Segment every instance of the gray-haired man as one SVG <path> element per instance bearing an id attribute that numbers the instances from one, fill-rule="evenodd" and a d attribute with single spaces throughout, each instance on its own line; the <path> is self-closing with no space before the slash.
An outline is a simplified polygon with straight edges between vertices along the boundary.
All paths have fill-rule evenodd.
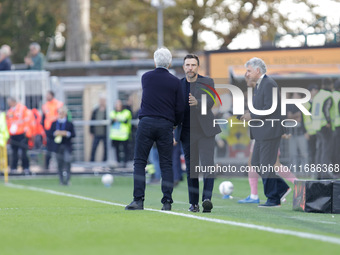
<path id="1" fill-rule="evenodd" d="M 250 128 L 250 134 L 252 139 L 255 139 L 255 143 L 251 161 L 251 165 L 260 168 L 258 172 L 263 179 L 264 192 L 267 198 L 266 203 L 258 206 L 260 207 L 279 207 L 281 202 L 290 191 L 289 187 L 271 168 L 269 171 L 265 171 L 264 167 L 270 168 L 274 166 L 277 156 L 281 138 L 284 133 L 284 128 L 277 121 L 272 124 L 270 121 L 264 121 L 267 119 L 282 119 L 280 113 L 281 109 L 280 104 L 280 98 L 278 95 L 277 98 L 278 106 L 274 112 L 268 115 L 258 115 L 249 112 L 244 114 L 240 119 L 245 121 L 253 120 L 253 124 Z M 246 69 L 245 78 L 248 84 L 254 84 L 253 103 L 254 108 L 258 110 L 267 110 L 271 108 L 274 99 L 272 93 L 272 89 L 278 87 L 275 81 L 266 75 L 266 66 L 263 60 L 258 58 L 251 58 L 245 65 Z"/>
<path id="2" fill-rule="evenodd" d="M 171 210 L 173 185 L 172 159 L 173 131 L 173 127 L 182 121 L 184 110 L 184 98 L 179 79 L 169 73 L 168 69 L 170 66 L 172 58 L 170 51 L 165 48 L 161 48 L 154 52 L 155 69 L 146 73 L 142 76 L 142 86 L 143 92 L 142 97 L 141 108 L 139 114 L 140 121 L 137 129 L 134 162 L 134 189 L 133 193 L 134 199 L 130 204 L 126 206 L 125 210 L 141 210 L 144 208 L 145 184 L 145 169 L 150 150 L 155 141 L 159 154 L 162 179 L 162 187 L 163 197 L 161 201 L 163 205 L 162 210 Z"/>

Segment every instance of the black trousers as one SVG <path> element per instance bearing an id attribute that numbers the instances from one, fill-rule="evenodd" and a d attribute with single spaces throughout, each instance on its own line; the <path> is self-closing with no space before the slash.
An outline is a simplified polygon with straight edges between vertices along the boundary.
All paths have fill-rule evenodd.
<path id="1" fill-rule="evenodd" d="M 194 135 L 190 136 L 190 128 L 183 128 L 181 134 L 181 140 L 185 157 L 187 177 L 188 188 L 189 198 L 189 203 L 192 204 L 197 205 L 199 201 L 199 181 L 197 177 L 191 175 L 196 175 L 195 171 L 195 167 L 200 165 L 205 166 L 214 166 L 214 154 L 215 140 L 214 136 L 208 137 L 202 135 Z M 214 178 L 206 174 L 203 178 L 204 185 L 203 189 L 202 200 L 209 199 L 211 200 L 214 184 Z"/>
<path id="2" fill-rule="evenodd" d="M 261 169 L 257 168 L 257 172 L 262 178 L 264 189 L 264 193 L 267 198 L 267 201 L 271 203 L 280 204 L 280 199 L 285 193 L 289 187 L 284 181 L 284 180 L 275 173 L 274 169 L 270 169 L 270 166 L 274 166 L 276 161 L 279 148 L 281 137 L 269 140 L 255 140 L 255 143 L 251 163 L 253 167 L 261 167 Z M 263 168 L 267 166 L 267 169 Z"/>
<path id="3" fill-rule="evenodd" d="M 332 158 L 334 146 L 333 136 L 333 132 L 331 128 L 324 126 L 321 130 L 317 132 L 317 152 L 316 154 L 317 162 L 315 163 L 323 165 L 324 164 L 328 165 L 332 163 Z M 332 178 L 332 173 L 324 172 L 318 172 L 317 174 L 317 178 L 320 179 L 325 179 Z"/>
<path id="4" fill-rule="evenodd" d="M 49 168 L 49 164 L 51 159 L 54 146 L 54 140 L 52 139 L 48 136 L 46 138 L 47 143 L 46 146 L 46 152 L 45 165 L 45 169 L 48 170 Z M 45 132 L 48 132 L 48 130 L 45 130 Z"/>
<path id="5" fill-rule="evenodd" d="M 58 172 L 59 176 L 60 184 L 67 185 L 69 182 L 71 175 L 71 167 L 72 157 L 72 153 L 71 149 L 63 144 L 60 144 L 57 149 L 56 153 L 58 168 Z"/>
<path id="6" fill-rule="evenodd" d="M 117 161 L 120 162 L 124 162 L 126 164 L 128 160 L 128 140 L 126 141 L 122 141 L 112 140 L 112 146 L 115 148 Z"/>
<path id="7" fill-rule="evenodd" d="M 163 195 L 161 201 L 164 205 L 165 202 L 173 203 L 172 197 L 173 187 L 172 153 L 173 149 L 173 123 L 165 119 L 148 117 L 143 117 L 140 121 L 138 125 L 136 137 L 134 160 L 134 188 L 133 195 L 135 201 L 144 200 L 145 194 L 145 167 L 146 167 L 149 154 L 154 142 L 156 142 L 159 155 L 160 164 L 162 180 L 161 187 Z"/>
<path id="8" fill-rule="evenodd" d="M 309 136 L 308 145 L 308 150 L 309 164 L 315 164 L 316 162 L 316 155 L 317 143 L 317 139 L 316 135 L 311 135 Z"/>
<path id="9" fill-rule="evenodd" d="M 102 161 L 106 161 L 107 159 L 107 136 L 96 136 L 95 134 L 94 138 L 91 151 L 91 157 L 90 161 L 95 161 L 95 156 L 97 148 L 101 140 L 102 142 L 103 140 L 104 149 L 104 153 L 102 159 Z"/>
<path id="10" fill-rule="evenodd" d="M 28 145 L 28 141 L 24 134 L 19 134 L 21 135 L 11 135 L 10 139 L 10 143 L 12 151 L 11 169 L 17 169 L 19 157 L 18 156 L 18 151 L 21 150 L 21 155 L 22 165 L 23 169 L 29 169 L 29 160 L 27 154 Z"/>

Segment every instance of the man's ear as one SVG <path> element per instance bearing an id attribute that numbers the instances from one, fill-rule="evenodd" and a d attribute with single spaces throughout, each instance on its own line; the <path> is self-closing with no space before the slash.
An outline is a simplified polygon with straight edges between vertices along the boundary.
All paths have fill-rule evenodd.
<path id="1" fill-rule="evenodd" d="M 169 70 L 171 66 L 171 62 L 168 67 Z"/>

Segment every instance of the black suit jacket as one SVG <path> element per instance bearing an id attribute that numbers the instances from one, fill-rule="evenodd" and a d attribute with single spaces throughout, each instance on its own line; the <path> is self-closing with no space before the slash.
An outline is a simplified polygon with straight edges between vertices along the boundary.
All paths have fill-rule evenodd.
<path id="1" fill-rule="evenodd" d="M 279 89 L 278 89 L 277 98 L 277 102 L 278 102 L 276 110 L 271 114 L 262 116 L 251 113 L 251 119 L 261 119 L 264 123 L 262 127 L 250 127 L 251 138 L 257 140 L 267 140 L 276 138 L 281 137 L 285 130 L 282 126 L 281 122 L 283 118 L 281 115 L 281 103 Z M 253 103 L 254 108 L 258 110 L 267 110 L 271 108 L 273 101 L 272 90 L 274 87 L 278 88 L 277 84 L 274 80 L 266 75 L 265 74 L 262 80 L 257 91 L 254 90 Z M 256 122 L 252 121 L 251 125 L 261 125 L 261 121 Z M 272 121 L 266 121 L 269 119 L 279 119 L 279 121 L 274 121 L 272 125 Z"/>
<path id="2" fill-rule="evenodd" d="M 201 98 L 202 94 L 207 94 L 203 89 L 208 90 L 211 94 L 215 96 L 214 92 L 206 86 L 204 84 L 208 85 L 214 88 L 214 83 L 213 79 L 199 75 L 198 74 L 198 78 L 196 82 L 190 84 L 190 93 L 195 97 L 198 102 L 198 106 L 193 106 L 189 108 L 190 114 L 195 114 L 198 120 L 204 135 L 208 137 L 212 137 L 221 132 L 219 125 L 213 127 L 214 114 L 212 112 L 212 107 L 214 106 L 214 102 L 210 95 L 207 95 L 207 114 L 202 116 L 201 111 Z M 177 129 L 175 133 L 175 139 L 179 142 L 182 129 L 182 124 L 180 124 Z M 184 96 L 186 97 L 186 78 L 183 78 L 181 81 L 182 88 Z M 187 103 L 188 98 L 185 98 L 185 102 Z M 190 126 L 190 128 L 196 128 L 191 126 Z"/>
<path id="3" fill-rule="evenodd" d="M 50 130 L 47 131 L 47 135 L 53 142 L 53 151 L 56 152 L 57 152 L 60 145 L 62 144 L 66 146 L 68 151 L 72 152 L 72 138 L 76 136 L 73 124 L 71 123 L 73 122 L 66 121 L 65 126 L 66 127 L 62 130 L 68 131 L 71 133 L 70 137 L 64 137 L 62 138 L 62 142 L 59 144 L 58 144 L 54 142 L 54 137 L 55 139 L 54 133 L 57 129 L 57 121 L 53 122 L 51 126 Z"/>

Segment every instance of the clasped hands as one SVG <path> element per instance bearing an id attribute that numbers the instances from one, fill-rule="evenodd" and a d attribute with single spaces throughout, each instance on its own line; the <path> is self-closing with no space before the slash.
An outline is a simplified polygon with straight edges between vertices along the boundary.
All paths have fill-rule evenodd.
<path id="1" fill-rule="evenodd" d="M 57 130 L 53 133 L 55 137 L 56 136 L 60 136 L 65 137 L 67 136 L 67 131 L 63 130 Z"/>
<path id="2" fill-rule="evenodd" d="M 248 121 L 252 119 L 249 111 L 247 112 L 245 112 L 245 114 L 241 116 L 240 120 L 241 120 L 244 121 L 242 120 Z"/>

